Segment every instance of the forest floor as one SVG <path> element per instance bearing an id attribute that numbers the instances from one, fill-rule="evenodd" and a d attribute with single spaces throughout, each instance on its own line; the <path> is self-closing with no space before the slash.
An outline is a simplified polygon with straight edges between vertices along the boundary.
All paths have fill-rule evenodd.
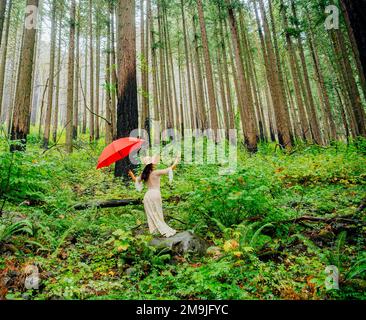
<path id="1" fill-rule="evenodd" d="M 0 299 L 257 299 L 366 299 L 366 213 L 364 208 L 366 192 L 366 142 L 361 140 L 348 146 L 339 142 L 331 147 L 301 146 L 288 155 L 269 143 L 261 145 L 257 154 L 252 157 L 243 150 L 239 152 L 239 167 L 235 175 L 219 176 L 217 165 L 194 166 L 181 164 L 177 170 L 174 183 L 170 186 L 167 178 L 163 178 L 162 191 L 167 222 L 179 231 L 192 230 L 210 243 L 207 256 L 200 258 L 181 257 L 158 251 L 147 244 L 153 238 L 149 235 L 142 205 L 105 209 L 92 208 L 81 211 L 74 210 L 75 204 L 111 199 L 141 199 L 143 194 L 113 178 L 113 169 L 94 170 L 103 146 L 79 142 L 73 155 L 66 155 L 61 147 L 55 147 L 46 152 L 39 148 L 40 142 L 31 135 L 26 153 L 9 154 L 5 140 L 0 140 L 0 209 L 6 199 L 0 226 Z M 30 265 L 37 265 L 42 281 L 38 290 L 27 291 L 24 286 L 24 269 Z M 327 290 L 325 283 L 327 278 L 326 268 L 331 265 L 339 267 L 339 290 Z"/>

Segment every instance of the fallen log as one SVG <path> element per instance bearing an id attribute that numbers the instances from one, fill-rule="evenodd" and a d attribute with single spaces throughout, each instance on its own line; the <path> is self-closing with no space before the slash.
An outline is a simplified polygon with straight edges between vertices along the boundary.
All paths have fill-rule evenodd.
<path id="1" fill-rule="evenodd" d="M 92 208 L 114 208 L 127 206 L 132 205 L 139 205 L 143 204 L 142 199 L 123 199 L 121 200 L 114 200 L 98 201 L 94 201 L 75 205 L 73 208 L 78 211 L 86 210 Z M 163 202 L 172 202 L 177 203 L 183 200 L 182 196 L 173 196 L 166 199 L 163 199 Z"/>
<path id="2" fill-rule="evenodd" d="M 294 223 L 306 221 L 318 222 L 322 222 L 329 223 L 335 221 L 342 221 L 348 223 L 355 223 L 359 222 L 359 220 L 347 218 L 348 217 L 342 217 L 338 216 L 332 217 L 325 217 L 307 216 L 301 216 L 301 217 L 290 220 L 289 222 L 294 222 Z"/>
<path id="3" fill-rule="evenodd" d="M 92 208 L 111 208 L 122 207 L 130 205 L 138 205 L 142 204 L 142 200 L 138 199 L 124 199 L 122 200 L 115 200 L 101 201 L 89 202 L 91 203 L 78 204 L 74 206 L 74 209 L 80 211 L 80 210 L 84 210 Z"/>

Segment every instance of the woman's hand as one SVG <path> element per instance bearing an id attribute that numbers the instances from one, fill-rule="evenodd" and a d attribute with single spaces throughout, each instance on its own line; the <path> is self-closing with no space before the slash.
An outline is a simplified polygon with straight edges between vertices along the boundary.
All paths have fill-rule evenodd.
<path id="1" fill-rule="evenodd" d="M 176 168 L 180 161 L 180 156 L 177 156 L 177 157 L 173 164 L 171 168 L 174 170 Z"/>
<path id="2" fill-rule="evenodd" d="M 136 178 L 134 174 L 130 169 L 128 173 L 128 174 L 135 183 L 136 179 Z"/>

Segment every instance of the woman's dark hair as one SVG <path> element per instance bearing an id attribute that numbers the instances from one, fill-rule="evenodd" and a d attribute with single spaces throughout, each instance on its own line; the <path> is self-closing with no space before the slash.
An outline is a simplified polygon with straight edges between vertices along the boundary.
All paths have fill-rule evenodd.
<path id="1" fill-rule="evenodd" d="M 142 181 L 147 182 L 149 179 L 151 172 L 152 174 L 153 168 L 153 164 L 148 164 L 144 169 L 141 176 Z"/>

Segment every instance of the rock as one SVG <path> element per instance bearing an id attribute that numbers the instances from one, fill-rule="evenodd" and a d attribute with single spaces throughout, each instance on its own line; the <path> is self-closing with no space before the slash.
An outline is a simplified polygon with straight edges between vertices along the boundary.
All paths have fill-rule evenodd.
<path id="1" fill-rule="evenodd" d="M 136 274 L 137 269 L 133 267 L 129 267 L 131 268 L 126 269 L 125 274 L 128 276 L 130 276 L 134 274 L 135 272 Z"/>
<path id="2" fill-rule="evenodd" d="M 26 276 L 25 281 L 25 288 L 28 290 L 38 290 L 41 282 L 39 271 L 38 267 L 34 265 L 30 265 L 25 268 L 24 272 Z"/>
<path id="3" fill-rule="evenodd" d="M 172 237 L 168 238 L 154 238 L 150 243 L 150 245 L 159 249 L 168 249 L 175 254 L 181 255 L 190 254 L 196 256 L 205 256 L 208 245 L 205 241 L 191 232 L 187 231 L 186 232 L 178 233 Z"/>

